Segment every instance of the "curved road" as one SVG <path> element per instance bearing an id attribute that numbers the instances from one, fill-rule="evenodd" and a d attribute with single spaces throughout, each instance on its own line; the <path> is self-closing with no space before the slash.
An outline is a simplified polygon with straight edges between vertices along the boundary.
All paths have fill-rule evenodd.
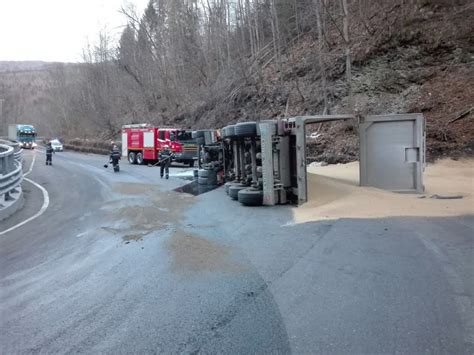
<path id="1" fill-rule="evenodd" d="M 293 225 L 291 207 L 246 208 L 230 201 L 221 188 L 195 197 L 170 191 L 186 183 L 183 169 L 173 168 L 170 180 L 160 180 L 158 169 L 124 163 L 119 174 L 103 168 L 104 157 L 66 152 L 53 156 L 53 167 L 45 166 L 42 152 L 26 152 L 26 169 L 36 154 L 36 163 L 29 178 L 45 187 L 49 193 L 50 205 L 41 217 L 0 237 L 0 354 L 70 352 L 107 353 L 474 353 L 474 315 L 473 311 L 474 277 L 474 217 L 438 218 L 400 218 L 369 220 L 343 220 Z M 42 191 L 25 181 L 26 203 L 24 209 L 7 221 L 0 222 L 0 232 L 35 214 L 43 203 Z"/>

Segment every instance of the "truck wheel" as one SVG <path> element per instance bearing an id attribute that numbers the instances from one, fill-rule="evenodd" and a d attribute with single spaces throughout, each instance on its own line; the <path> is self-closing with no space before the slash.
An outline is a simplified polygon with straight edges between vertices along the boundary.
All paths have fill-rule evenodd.
<path id="1" fill-rule="evenodd" d="M 256 136 L 257 132 L 257 126 L 256 122 L 242 122 L 235 125 L 235 135 L 238 136 L 248 137 L 252 137 Z"/>
<path id="2" fill-rule="evenodd" d="M 229 190 L 230 186 L 237 184 L 234 182 L 228 182 L 223 186 L 225 186 L 225 190 L 226 194 L 229 194 Z"/>
<path id="3" fill-rule="evenodd" d="M 247 186 L 242 184 L 235 184 L 229 187 L 229 195 L 233 200 L 237 200 L 239 191 L 247 188 Z"/>
<path id="4" fill-rule="evenodd" d="M 136 162 L 138 165 L 142 165 L 144 161 L 143 156 L 144 155 L 140 152 L 136 154 Z"/>
<path id="5" fill-rule="evenodd" d="M 217 175 L 211 175 L 207 177 L 208 180 L 208 184 L 211 185 L 216 185 L 217 183 Z"/>
<path id="6" fill-rule="evenodd" d="M 204 177 L 205 178 L 209 177 L 209 175 L 211 175 L 209 170 L 204 169 L 200 169 L 198 172 L 198 176 L 200 177 Z"/>
<path id="7" fill-rule="evenodd" d="M 225 189 L 227 194 L 229 194 L 229 190 L 231 186 L 247 186 L 247 185 L 241 183 L 236 180 L 233 181 L 227 182 L 225 185 Z"/>
<path id="8" fill-rule="evenodd" d="M 244 205 L 247 206 L 261 206 L 263 203 L 263 191 L 252 188 L 247 188 L 239 191 L 238 192 L 238 201 Z"/>
<path id="9" fill-rule="evenodd" d="M 198 130 L 193 133 L 194 137 L 192 137 L 196 139 L 199 138 L 204 138 L 206 130 Z"/>
<path id="10" fill-rule="evenodd" d="M 277 120 L 263 120 L 258 123 L 271 123 L 271 133 L 272 135 L 276 135 L 277 131 Z M 257 128 L 256 132 L 259 137 L 261 135 L 260 128 L 259 124 L 257 124 Z"/>
<path id="11" fill-rule="evenodd" d="M 128 156 L 128 160 L 130 164 L 135 164 L 136 162 L 136 154 L 133 152 L 129 152 Z"/>
<path id="12" fill-rule="evenodd" d="M 223 128 L 224 131 L 223 136 L 225 138 L 230 138 L 235 136 L 235 127 L 234 125 L 230 125 Z"/>
<path id="13" fill-rule="evenodd" d="M 217 184 L 217 173 L 213 170 L 208 170 L 202 169 L 198 171 L 198 177 L 201 178 L 206 178 L 209 185 L 213 185 Z"/>

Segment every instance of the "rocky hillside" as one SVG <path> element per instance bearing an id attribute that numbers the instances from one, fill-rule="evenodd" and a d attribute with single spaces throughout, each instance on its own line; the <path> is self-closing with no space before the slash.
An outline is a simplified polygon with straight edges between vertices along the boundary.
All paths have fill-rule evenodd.
<path id="1" fill-rule="evenodd" d="M 422 112 L 427 120 L 427 139 L 428 159 L 449 155 L 455 157 L 474 154 L 473 96 L 474 88 L 474 52 L 473 29 L 474 7 L 471 1 L 424 1 L 406 17 L 407 10 L 401 6 L 387 6 L 383 10 L 374 8 L 372 14 L 365 14 L 366 18 L 373 19 L 368 23 L 355 22 L 351 25 L 353 70 L 352 87 L 356 112 L 363 114 L 376 114 Z M 199 110 L 177 118 L 178 122 L 197 127 L 221 126 L 242 120 L 257 120 L 263 118 L 322 113 L 321 74 L 317 64 L 318 52 L 317 43 L 312 36 L 306 36 L 295 43 L 286 55 L 282 70 L 274 63 L 265 68 L 256 84 L 243 86 L 237 89 L 229 96 L 217 102 L 206 103 Z M 309 143 L 312 160 L 325 160 L 332 163 L 355 160 L 358 156 L 358 143 L 356 127 L 349 123 L 336 123 L 312 128 L 323 133 L 315 142 Z M 332 33 L 333 45 L 325 56 L 331 113 L 348 113 L 348 93 L 344 72 L 343 44 L 337 39 L 338 33 Z"/>
<path id="2" fill-rule="evenodd" d="M 269 42 L 256 53 L 236 52 L 235 58 L 229 58 L 230 66 L 221 70 L 213 81 L 208 76 L 214 68 L 206 57 L 194 62 L 210 72 L 195 73 L 200 79 L 193 78 L 191 65 L 186 72 L 159 69 L 156 59 L 146 57 L 140 62 L 135 62 L 141 52 L 133 32 L 124 34 L 119 56 L 115 58 L 104 51 L 105 61 L 80 64 L 0 63 L 0 96 L 3 100 L 4 122 L 31 121 L 48 135 L 59 135 L 66 138 L 114 139 L 123 123 L 147 122 L 193 128 L 218 128 L 234 122 L 323 113 L 327 97 L 327 113 L 351 113 L 349 91 L 356 112 L 362 114 L 379 114 L 421 112 L 426 116 L 428 160 L 446 156 L 457 157 L 474 154 L 473 100 L 474 84 L 474 4 L 468 0 L 348 0 L 349 40 L 352 68 L 351 81 L 346 80 L 346 42 L 343 35 L 340 3 L 326 0 L 294 2 L 305 8 L 296 13 L 306 15 L 300 21 L 299 32 L 288 31 L 278 60 L 274 54 L 268 23 L 263 23 L 261 32 Z M 310 127 L 311 131 L 319 131 L 320 137 L 308 143 L 310 160 L 325 161 L 332 163 L 352 161 L 358 158 L 357 126 L 353 121 Z M 315 19 L 315 2 L 327 7 L 321 11 L 324 31 L 319 37 Z M 230 45 L 237 41 L 240 35 L 230 29 Z M 150 13 L 143 20 L 153 19 L 153 10 L 149 7 Z M 169 78 L 161 77 L 164 72 L 171 73 Z M 295 17 L 287 16 L 290 26 Z"/>

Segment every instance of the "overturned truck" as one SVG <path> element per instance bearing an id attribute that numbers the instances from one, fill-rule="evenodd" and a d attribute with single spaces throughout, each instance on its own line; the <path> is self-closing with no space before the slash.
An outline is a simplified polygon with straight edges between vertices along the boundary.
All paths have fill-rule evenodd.
<path id="1" fill-rule="evenodd" d="M 422 114 L 396 114 L 392 115 L 357 117 L 353 115 L 337 115 L 303 116 L 277 120 L 268 120 L 257 122 L 243 122 L 221 128 L 221 139 L 207 146 L 203 145 L 202 151 L 212 152 L 199 172 L 200 179 L 217 174 L 218 170 L 222 171 L 225 181 L 225 190 L 230 197 L 248 206 L 273 205 L 290 203 L 301 204 L 307 201 L 306 157 L 306 125 L 341 120 L 356 120 L 359 127 L 360 141 L 360 184 L 364 186 L 372 186 L 398 192 L 423 192 L 424 188 L 422 179 L 425 162 L 425 122 Z"/>

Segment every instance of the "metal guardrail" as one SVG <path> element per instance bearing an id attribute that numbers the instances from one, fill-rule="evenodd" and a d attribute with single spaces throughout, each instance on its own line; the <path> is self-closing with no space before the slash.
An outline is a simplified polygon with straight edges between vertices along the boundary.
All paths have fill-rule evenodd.
<path id="1" fill-rule="evenodd" d="M 18 188 L 23 180 L 22 161 L 22 150 L 17 142 L 10 142 L 1 140 L 0 143 L 0 203 L 9 201 L 13 198 L 9 195 L 12 193 L 18 192 L 17 188 Z"/>

